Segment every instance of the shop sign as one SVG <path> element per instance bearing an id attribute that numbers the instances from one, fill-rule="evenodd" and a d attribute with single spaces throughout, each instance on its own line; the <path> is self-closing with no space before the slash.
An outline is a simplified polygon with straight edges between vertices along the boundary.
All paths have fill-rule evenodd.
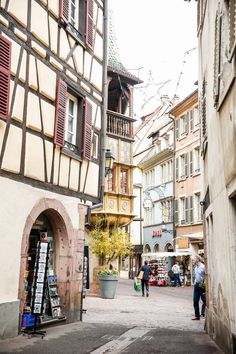
<path id="1" fill-rule="evenodd" d="M 161 237 L 162 235 L 162 230 L 153 230 L 152 235 L 153 239 L 155 237 Z"/>

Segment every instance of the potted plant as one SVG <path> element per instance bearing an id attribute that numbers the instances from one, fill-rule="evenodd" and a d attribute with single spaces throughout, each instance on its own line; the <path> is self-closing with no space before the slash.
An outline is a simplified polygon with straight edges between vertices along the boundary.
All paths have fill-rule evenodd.
<path id="1" fill-rule="evenodd" d="M 102 268 L 98 272 L 98 278 L 100 283 L 101 297 L 106 298 L 114 298 L 118 280 L 119 276 L 119 272 L 111 266 L 111 262 L 113 262 L 119 257 L 124 257 L 130 254 L 131 244 L 129 234 L 125 230 L 120 227 L 110 227 L 104 218 L 98 218 L 94 229 L 90 231 L 91 245 L 91 249 L 93 253 L 97 255 L 99 259 L 99 263 Z M 110 270 L 109 267 L 109 263 L 110 265 Z"/>
<path id="2" fill-rule="evenodd" d="M 103 298 L 109 299 L 113 299 L 115 296 L 116 289 L 119 275 L 119 272 L 115 269 L 114 269 L 103 268 L 98 271 L 98 277 L 100 282 L 100 286 L 101 296 Z"/>

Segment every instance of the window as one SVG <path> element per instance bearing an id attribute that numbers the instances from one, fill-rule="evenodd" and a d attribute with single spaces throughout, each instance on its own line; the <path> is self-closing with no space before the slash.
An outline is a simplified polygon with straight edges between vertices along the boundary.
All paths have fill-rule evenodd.
<path id="1" fill-rule="evenodd" d="M 170 199 L 168 199 L 161 202 L 162 221 L 166 223 L 167 222 L 171 222 L 172 220 L 172 200 Z"/>
<path id="2" fill-rule="evenodd" d="M 172 174 L 173 168 L 173 164 L 171 160 L 166 162 L 161 165 L 161 182 L 164 183 L 172 180 L 173 178 Z"/>
<path id="3" fill-rule="evenodd" d="M 200 148 L 198 147 L 194 149 L 194 173 L 199 173 L 200 171 Z"/>
<path id="4" fill-rule="evenodd" d="M 64 147 L 74 153 L 87 159 L 91 159 L 92 135 L 92 104 L 78 95 L 77 97 L 68 92 L 66 83 L 62 80 L 58 78 L 57 87 L 56 112 L 56 117 L 54 139 L 54 143 L 60 147 Z"/>
<path id="5" fill-rule="evenodd" d="M 152 225 L 153 223 L 153 217 L 154 211 L 153 213 L 154 209 L 152 205 L 150 208 L 144 208 L 144 224 L 147 225 Z"/>
<path id="6" fill-rule="evenodd" d="M 94 133 L 93 135 L 92 148 L 92 157 L 96 159 L 98 158 L 98 143 L 99 139 L 98 134 Z"/>
<path id="7" fill-rule="evenodd" d="M 70 0 L 69 3 L 69 22 L 76 28 L 78 28 L 79 10 L 79 5 L 78 7 L 79 0 Z"/>
<path id="8" fill-rule="evenodd" d="M 155 170 L 153 169 L 150 170 L 145 172 L 144 178 L 145 180 L 145 188 L 147 188 L 154 185 L 155 174 Z"/>
<path id="9" fill-rule="evenodd" d="M 188 223 L 188 224 L 193 222 L 193 197 L 191 196 L 185 198 L 185 222 Z"/>
<path id="10" fill-rule="evenodd" d="M 183 198 L 180 198 L 179 203 L 179 212 L 180 224 L 184 224 L 186 223 L 185 216 L 186 216 L 185 213 L 185 197 L 181 197 Z"/>
<path id="11" fill-rule="evenodd" d="M 107 176 L 107 186 L 108 192 L 115 192 L 115 172 L 116 174 L 115 170 L 116 171 L 114 167 L 113 169 Z"/>
<path id="12" fill-rule="evenodd" d="M 77 119 L 77 115 L 78 105 L 76 97 L 72 96 L 73 95 L 68 94 L 67 101 L 66 117 L 65 128 L 65 140 L 70 143 L 74 145 L 76 145 L 76 137 Z"/>
<path id="13" fill-rule="evenodd" d="M 179 124 L 178 128 L 179 130 L 180 135 L 184 135 L 188 134 L 189 128 L 189 120 L 188 113 L 186 113 L 180 117 Z"/>
<path id="14" fill-rule="evenodd" d="M 128 194 L 128 170 L 126 169 L 122 169 L 121 167 L 120 176 L 120 193 L 124 194 Z"/>
<path id="15" fill-rule="evenodd" d="M 194 222 L 198 222 L 202 221 L 202 209 L 200 203 L 200 193 L 195 193 L 194 196 Z"/>
<path id="16" fill-rule="evenodd" d="M 61 20 L 64 24 L 67 30 L 75 37 L 85 41 L 88 46 L 93 50 L 94 40 L 94 21 L 93 16 L 94 18 L 94 0 L 60 0 L 60 4 L 59 11 Z"/>
<path id="17" fill-rule="evenodd" d="M 4 37 L 0 35 L 0 118 L 6 120 L 8 117 L 9 104 L 10 84 L 10 79 L 11 57 L 11 42 L 10 42 Z"/>

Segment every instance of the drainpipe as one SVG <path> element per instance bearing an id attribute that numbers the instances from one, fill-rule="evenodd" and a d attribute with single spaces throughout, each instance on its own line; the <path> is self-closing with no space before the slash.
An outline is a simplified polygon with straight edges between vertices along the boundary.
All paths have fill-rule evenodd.
<path id="1" fill-rule="evenodd" d="M 108 44 L 108 0 L 103 0 L 103 31 L 104 35 L 103 40 L 103 83 L 102 94 L 103 100 L 101 110 L 102 115 L 101 130 L 101 138 L 100 142 L 101 146 L 101 153 L 100 160 L 101 162 L 99 172 L 100 189 L 99 198 L 99 203 L 87 208 L 87 224 L 91 223 L 90 222 L 91 209 L 100 208 L 103 204 L 104 193 L 105 179 L 105 161 L 106 141 L 107 119 L 107 57 L 108 57 L 107 53 L 108 49 L 107 50 Z M 82 286 L 80 310 L 80 321 L 82 321 L 83 309 L 83 286 Z"/>
<path id="2" fill-rule="evenodd" d="M 102 95 L 103 99 L 102 110 L 102 116 L 101 139 L 101 163 L 99 173 L 99 179 L 101 183 L 100 194 L 100 202 L 102 203 L 103 202 L 105 183 L 105 160 L 106 142 L 107 120 L 107 99 L 108 101 L 107 94 L 107 85 L 108 87 L 107 80 L 107 72 L 108 50 L 108 0 L 104 0 L 104 11 L 103 26 L 104 30 L 103 45 L 103 86 Z"/>
<path id="3" fill-rule="evenodd" d="M 173 214 L 173 235 L 174 251 L 176 251 L 176 236 L 175 219 L 175 151 L 176 147 L 175 134 L 175 117 L 173 116 L 169 113 L 169 118 L 173 123 L 173 200 L 173 208 L 172 206 Z"/>

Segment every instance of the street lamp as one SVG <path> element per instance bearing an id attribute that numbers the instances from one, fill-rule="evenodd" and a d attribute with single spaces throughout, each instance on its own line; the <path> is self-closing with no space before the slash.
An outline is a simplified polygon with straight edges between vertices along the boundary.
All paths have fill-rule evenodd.
<path id="1" fill-rule="evenodd" d="M 113 163 L 115 159 L 113 155 L 112 154 L 112 153 L 108 148 L 105 153 L 105 177 L 111 172 L 113 167 Z"/>

